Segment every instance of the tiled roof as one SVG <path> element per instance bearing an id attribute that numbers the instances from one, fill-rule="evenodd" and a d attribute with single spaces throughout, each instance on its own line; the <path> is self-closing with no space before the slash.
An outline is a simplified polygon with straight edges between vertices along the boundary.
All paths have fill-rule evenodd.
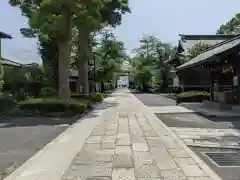
<path id="1" fill-rule="evenodd" d="M 216 56 L 214 55 L 218 55 L 237 46 L 240 46 L 240 36 L 238 36 L 229 40 L 224 41 L 213 46 L 202 53 L 196 57 L 192 59 L 184 64 L 178 67 L 177 66 L 177 70 L 182 70 L 191 67 L 201 64 L 205 63 L 205 62 L 210 60 Z"/>
<path id="2" fill-rule="evenodd" d="M 201 42 L 205 44 L 214 45 L 222 42 L 233 38 L 237 36 L 235 35 L 184 35 L 180 34 L 181 40 L 179 42 L 179 47 L 180 45 L 183 49 L 185 54 L 187 55 L 188 51 L 188 49 L 190 49 L 196 44 Z"/>
<path id="3" fill-rule="evenodd" d="M 23 66 L 23 64 L 9 60 L 4 58 L 0 58 L 1 63 L 4 65 L 14 66 L 19 67 Z"/>
<path id="4" fill-rule="evenodd" d="M 12 39 L 12 36 L 3 32 L 0 31 L 0 38 L 5 38 Z"/>

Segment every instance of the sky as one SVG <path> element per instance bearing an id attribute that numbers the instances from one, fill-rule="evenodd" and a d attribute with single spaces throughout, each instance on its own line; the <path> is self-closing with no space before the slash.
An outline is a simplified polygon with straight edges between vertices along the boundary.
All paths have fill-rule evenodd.
<path id="1" fill-rule="evenodd" d="M 139 46 L 139 40 L 145 35 L 152 35 L 156 36 L 161 40 L 167 43 L 171 43 L 176 46 L 179 39 L 178 34 L 215 34 L 217 29 L 223 24 L 240 12 L 240 0 L 234 0 L 176 0 L 129 0 L 129 4 L 133 13 L 124 16 L 121 25 L 113 30 L 119 40 L 124 42 L 128 53 L 131 53 L 131 50 Z M 35 62 L 40 63 L 41 59 L 37 53 L 37 40 L 25 38 L 20 34 L 20 28 L 27 27 L 27 21 L 21 14 L 18 8 L 14 8 L 9 5 L 7 0 L 0 0 L 0 31 L 2 31 L 12 35 L 13 39 L 9 40 L 7 39 L 2 41 L 2 57 L 23 63 L 30 63 Z"/>

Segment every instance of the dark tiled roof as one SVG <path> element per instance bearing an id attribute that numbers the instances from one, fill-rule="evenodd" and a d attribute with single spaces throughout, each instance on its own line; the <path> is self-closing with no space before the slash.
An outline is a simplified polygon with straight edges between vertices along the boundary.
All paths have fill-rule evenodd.
<path id="1" fill-rule="evenodd" d="M 0 60 L 2 64 L 2 65 L 6 65 L 11 66 L 19 67 L 23 66 L 23 64 L 15 62 L 16 61 L 12 61 L 4 58 L 0 58 Z"/>
<path id="2" fill-rule="evenodd" d="M 175 54 L 172 58 L 171 56 L 168 60 L 164 61 L 165 64 L 170 64 L 176 60 L 180 59 L 178 58 L 180 57 L 184 57 L 184 54 L 180 53 Z"/>
<path id="3" fill-rule="evenodd" d="M 5 38 L 12 39 L 12 36 L 3 32 L 0 31 L 0 38 Z"/>
<path id="4" fill-rule="evenodd" d="M 196 44 L 201 42 L 205 44 L 214 45 L 222 42 L 233 38 L 237 36 L 235 35 L 184 35 L 180 34 L 181 40 L 179 41 L 179 45 L 183 50 L 185 55 L 187 55 L 189 49 L 190 49 Z"/>
<path id="5" fill-rule="evenodd" d="M 235 37 L 238 35 L 234 34 L 229 35 L 231 34 L 204 34 L 200 35 L 192 34 L 179 34 L 180 37 L 186 39 L 198 39 L 198 40 L 202 38 L 209 39 L 219 39 L 226 38 L 230 39 Z"/>
<path id="6" fill-rule="evenodd" d="M 238 36 L 229 40 L 224 41 L 213 46 L 202 53 L 196 57 L 192 59 L 184 64 L 178 67 L 177 66 L 177 70 L 181 70 L 198 65 L 202 64 L 207 61 L 214 57 L 215 55 L 219 55 L 220 54 L 237 46 L 240 46 L 240 36 Z"/>

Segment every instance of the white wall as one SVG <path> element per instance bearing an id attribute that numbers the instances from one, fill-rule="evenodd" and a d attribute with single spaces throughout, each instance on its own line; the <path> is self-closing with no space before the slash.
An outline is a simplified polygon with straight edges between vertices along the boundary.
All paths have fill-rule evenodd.
<path id="1" fill-rule="evenodd" d="M 120 76 L 118 81 L 117 82 L 118 86 L 121 85 L 127 85 L 125 86 L 129 87 L 129 77 L 127 76 Z"/>

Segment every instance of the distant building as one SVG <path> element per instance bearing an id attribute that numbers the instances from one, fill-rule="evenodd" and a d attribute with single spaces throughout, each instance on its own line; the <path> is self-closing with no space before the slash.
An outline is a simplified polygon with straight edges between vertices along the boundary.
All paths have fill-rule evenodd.
<path id="1" fill-rule="evenodd" d="M 201 42 L 201 43 L 206 44 L 213 46 L 220 43 L 231 39 L 236 37 L 238 35 L 187 35 L 179 34 L 180 38 L 175 56 L 172 57 L 168 60 L 164 62 L 167 64 L 169 64 L 173 67 L 171 71 L 172 77 L 173 77 L 171 81 L 169 81 L 169 87 L 173 87 L 173 79 L 177 77 L 179 77 L 179 84 L 183 84 L 185 89 L 188 90 L 203 89 L 210 88 L 211 84 L 209 73 L 205 70 L 207 69 L 188 69 L 188 72 L 182 71 L 178 71 L 178 74 L 176 68 L 182 64 L 185 63 L 184 61 L 189 54 L 188 53 L 189 49 L 190 49 L 195 45 Z M 189 78 L 189 71 L 191 71 L 191 78 Z"/>

